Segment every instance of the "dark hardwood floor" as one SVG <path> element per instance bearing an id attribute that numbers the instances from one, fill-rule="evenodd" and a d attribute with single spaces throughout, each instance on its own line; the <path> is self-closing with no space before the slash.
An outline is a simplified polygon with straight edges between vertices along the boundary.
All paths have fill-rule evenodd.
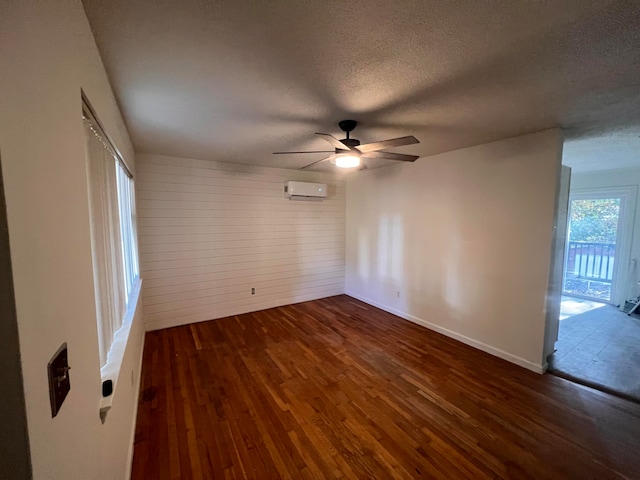
<path id="1" fill-rule="evenodd" d="M 640 406 L 550 375 L 535 374 L 343 295 L 320 300 L 148 333 L 146 339 L 133 465 L 133 479 L 340 478 L 434 478 L 439 479 L 480 478 L 640 478 Z"/>

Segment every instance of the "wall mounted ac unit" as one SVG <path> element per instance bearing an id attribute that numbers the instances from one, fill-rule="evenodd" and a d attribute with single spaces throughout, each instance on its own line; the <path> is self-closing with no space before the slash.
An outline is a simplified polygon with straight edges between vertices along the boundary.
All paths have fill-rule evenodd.
<path id="1" fill-rule="evenodd" d="M 327 196 L 327 188 L 326 184 L 313 183 L 294 181 L 286 181 L 284 185 L 284 194 L 285 198 L 289 198 L 291 200 L 310 200 L 319 201 L 325 199 Z"/>

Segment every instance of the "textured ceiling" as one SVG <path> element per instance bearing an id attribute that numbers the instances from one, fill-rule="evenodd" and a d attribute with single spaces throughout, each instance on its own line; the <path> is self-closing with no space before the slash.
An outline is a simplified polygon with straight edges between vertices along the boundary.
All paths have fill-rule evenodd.
<path id="1" fill-rule="evenodd" d="M 640 132 L 637 127 L 630 130 L 610 132 L 593 137 L 585 137 L 568 139 L 564 144 L 563 155 L 563 163 L 572 167 L 572 173 L 600 171 L 614 169 L 640 168 Z"/>
<path id="2" fill-rule="evenodd" d="M 326 150 L 327 145 L 312 133 L 319 131 L 339 136 L 338 121 L 349 117 L 361 122 L 355 134 L 363 143 L 412 134 L 422 143 L 392 151 L 424 156 L 557 126 L 568 129 L 567 159 L 578 171 L 602 156 L 596 169 L 620 168 L 615 162 L 630 163 L 629 155 L 639 151 L 640 99 L 640 2 L 592 0 L 514 1 L 336 1 L 230 1 L 84 0 L 84 4 L 100 50 L 137 151 L 141 152 L 291 168 L 296 168 L 323 157 L 319 155 L 273 156 L 270 152 L 286 150 Z M 605 143 L 620 151 L 582 161 Z"/>

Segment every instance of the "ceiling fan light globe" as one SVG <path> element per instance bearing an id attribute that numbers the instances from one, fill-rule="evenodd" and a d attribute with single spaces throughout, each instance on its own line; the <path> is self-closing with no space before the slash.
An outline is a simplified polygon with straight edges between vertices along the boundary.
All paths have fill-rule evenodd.
<path id="1" fill-rule="evenodd" d="M 334 162 L 337 167 L 344 168 L 352 168 L 360 166 L 361 161 L 359 157 L 355 155 L 343 154 L 345 155 L 337 155 Z"/>

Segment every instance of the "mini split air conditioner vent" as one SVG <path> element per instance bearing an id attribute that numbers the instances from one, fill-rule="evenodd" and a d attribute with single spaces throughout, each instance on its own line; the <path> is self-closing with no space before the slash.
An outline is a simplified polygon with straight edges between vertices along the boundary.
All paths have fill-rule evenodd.
<path id="1" fill-rule="evenodd" d="M 325 199 L 327 196 L 327 188 L 326 184 L 311 183 L 295 181 L 287 181 L 284 185 L 284 194 L 285 198 L 289 198 L 291 200 L 306 200 L 319 201 Z"/>

